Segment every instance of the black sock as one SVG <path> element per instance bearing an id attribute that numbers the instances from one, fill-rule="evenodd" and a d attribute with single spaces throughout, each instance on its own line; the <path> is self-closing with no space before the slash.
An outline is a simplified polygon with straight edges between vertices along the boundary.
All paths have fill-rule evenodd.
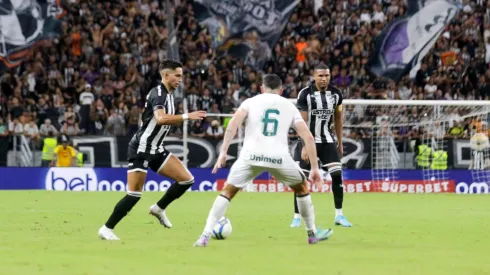
<path id="1" fill-rule="evenodd" d="M 296 198 L 296 193 L 294 193 L 294 210 L 295 214 L 299 214 L 299 210 L 298 205 Z"/>
<path id="2" fill-rule="evenodd" d="M 164 210 L 175 200 L 179 198 L 191 187 L 194 182 L 194 180 L 192 180 L 192 182 L 188 181 L 183 184 L 176 182 L 172 185 L 169 188 L 164 195 L 157 203 L 158 206 L 163 210 Z"/>
<path id="3" fill-rule="evenodd" d="M 111 229 L 112 229 L 127 215 L 140 199 L 140 197 L 136 196 L 128 195 L 128 194 L 120 200 L 116 205 L 111 215 L 105 224 L 105 226 Z"/>
<path id="4" fill-rule="evenodd" d="M 344 190 L 342 186 L 342 178 L 341 171 L 339 170 L 334 172 L 330 173 L 332 180 L 332 192 L 333 192 L 335 208 L 338 209 L 342 209 L 343 201 Z"/>

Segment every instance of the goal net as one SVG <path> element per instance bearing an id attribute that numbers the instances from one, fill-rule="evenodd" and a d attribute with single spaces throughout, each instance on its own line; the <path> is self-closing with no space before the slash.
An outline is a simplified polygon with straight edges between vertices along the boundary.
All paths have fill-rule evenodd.
<path id="1" fill-rule="evenodd" d="M 490 105 L 485 102 L 477 101 L 423 101 L 401 100 L 344 100 L 343 125 L 344 147 L 349 146 L 353 143 L 363 145 L 361 154 L 369 154 L 364 163 L 359 162 L 349 163 L 352 159 L 358 158 L 353 150 L 347 150 L 342 161 L 345 168 L 354 169 L 370 169 L 372 184 L 379 187 L 394 188 L 393 192 L 397 192 L 400 185 L 395 183 L 405 180 L 402 174 L 405 169 L 418 169 L 422 174 L 423 182 L 440 182 L 450 180 L 448 170 L 453 169 L 470 169 L 474 182 L 490 184 L 490 161 L 488 136 L 489 132 L 488 125 L 489 121 Z M 365 148 L 370 147 L 370 152 Z"/>

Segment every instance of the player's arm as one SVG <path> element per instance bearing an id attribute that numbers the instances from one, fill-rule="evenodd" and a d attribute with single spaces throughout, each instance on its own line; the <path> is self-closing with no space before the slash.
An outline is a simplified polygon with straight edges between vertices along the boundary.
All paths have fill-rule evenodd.
<path id="1" fill-rule="evenodd" d="M 247 116 L 248 112 L 247 110 L 243 108 L 239 108 L 230 121 L 224 135 L 223 142 L 221 149 L 220 154 L 226 154 L 231 143 L 231 142 L 235 136 L 238 129 L 240 125 L 242 125 L 244 121 Z"/>
<path id="2" fill-rule="evenodd" d="M 342 100 L 343 100 L 342 95 L 342 94 L 339 90 L 338 96 L 339 94 L 339 98 L 337 104 L 337 105 L 334 116 L 334 125 L 338 143 L 338 146 L 339 152 L 342 158 L 343 152 L 343 146 L 342 139 L 343 131 L 342 133 L 343 125 Z"/>
<path id="3" fill-rule="evenodd" d="M 213 174 L 217 172 L 219 168 L 226 166 L 226 158 L 228 149 L 238 129 L 243 123 L 248 114 L 249 110 L 250 99 L 246 99 L 240 106 L 233 116 L 228 125 L 225 132 L 219 156 L 214 167 L 212 171 Z"/>
<path id="4" fill-rule="evenodd" d="M 342 132 L 343 126 L 342 109 L 342 105 L 338 105 L 335 111 L 334 119 L 334 123 L 335 129 L 336 134 L 339 147 L 340 148 L 342 148 Z"/>
<path id="5" fill-rule="evenodd" d="M 74 167 L 78 166 L 77 163 L 76 152 L 74 148 L 73 147 L 69 147 L 71 158 L 71 165 Z"/>
<path id="6" fill-rule="evenodd" d="M 206 115 L 206 111 L 199 111 L 186 114 L 178 115 L 170 115 L 165 112 L 166 100 L 167 96 L 164 92 L 154 89 L 149 92 L 148 100 L 151 105 L 153 109 L 155 119 L 158 125 L 169 125 L 178 126 L 185 120 L 202 120 Z"/>
<path id="7" fill-rule="evenodd" d="M 297 100 L 296 106 L 300 112 L 301 116 L 306 123 L 308 122 L 308 111 L 307 96 L 309 88 L 308 86 L 300 91 L 298 95 Z"/>
<path id="8" fill-rule="evenodd" d="M 158 109 L 154 109 L 154 116 L 156 120 L 158 125 L 167 125 L 178 126 L 185 120 L 201 120 L 206 116 L 206 112 L 204 111 L 200 111 L 179 115 L 172 115 L 166 114 L 164 108 L 156 108 Z"/>

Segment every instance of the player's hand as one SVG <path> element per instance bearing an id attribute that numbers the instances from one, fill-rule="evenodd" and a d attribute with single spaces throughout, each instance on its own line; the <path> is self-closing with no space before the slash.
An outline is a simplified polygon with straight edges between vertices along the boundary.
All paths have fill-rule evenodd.
<path id="1" fill-rule="evenodd" d="M 207 114 L 206 111 L 197 111 L 189 113 L 188 114 L 188 119 L 191 120 L 201 120 L 206 117 Z"/>
<path id="2" fill-rule="evenodd" d="M 343 145 L 344 144 L 340 143 L 337 145 L 339 153 L 342 158 L 343 155 Z"/>
<path id="3" fill-rule="evenodd" d="M 320 174 L 319 169 L 311 169 L 310 172 L 310 176 L 311 182 L 319 189 L 317 190 L 322 190 L 323 182 L 322 178 Z"/>
<path id="4" fill-rule="evenodd" d="M 213 175 L 214 174 L 218 171 L 218 169 L 226 166 L 226 154 L 220 154 L 212 171 Z"/>
<path id="5" fill-rule="evenodd" d="M 309 163 L 309 160 L 307 152 L 305 148 L 303 146 L 301 153 L 301 158 L 307 163 Z"/>

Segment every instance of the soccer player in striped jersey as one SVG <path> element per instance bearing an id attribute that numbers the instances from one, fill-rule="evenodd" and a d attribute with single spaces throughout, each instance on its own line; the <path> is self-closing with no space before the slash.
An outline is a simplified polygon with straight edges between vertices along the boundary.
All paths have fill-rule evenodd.
<path id="1" fill-rule="evenodd" d="M 470 146 L 472 150 L 471 155 L 471 160 L 469 168 L 471 170 L 487 170 L 490 166 L 490 160 L 487 155 L 488 149 L 490 145 L 489 139 L 487 135 L 483 133 L 475 133 L 470 140 Z"/>
<path id="2" fill-rule="evenodd" d="M 307 123 L 311 132 L 315 139 L 318 159 L 312 160 L 309 159 L 301 143 L 298 144 L 295 156 L 295 161 L 299 162 L 303 171 L 308 171 L 310 166 L 310 162 L 316 162 L 319 160 L 322 164 L 322 168 L 329 173 L 332 179 L 332 190 L 334 198 L 335 209 L 335 224 L 350 228 L 352 225 L 343 214 L 342 210 L 343 200 L 342 168 L 341 155 L 343 155 L 342 134 L 342 94 L 339 89 L 330 84 L 330 71 L 327 66 L 320 64 L 314 68 L 314 82 L 300 91 L 297 100 L 297 106 L 303 118 Z M 297 227 L 301 226 L 301 217 L 297 205 L 296 193 L 294 200 L 295 209 L 295 213 L 291 227 Z M 336 128 L 332 132 L 332 123 Z M 337 138 L 337 142 L 334 137 L 334 131 Z"/>
<path id="3" fill-rule="evenodd" d="M 181 196 L 194 184 L 194 177 L 178 158 L 163 147 L 163 140 L 169 132 L 172 126 L 180 125 L 185 120 L 201 120 L 206 116 L 206 112 L 199 111 L 181 115 L 175 115 L 175 109 L 173 91 L 181 84 L 183 73 L 182 63 L 166 59 L 158 66 L 162 79 L 161 84 L 151 89 L 147 96 L 144 110 L 142 114 L 142 125 L 130 141 L 128 148 L 127 194 L 117 203 L 111 215 L 105 224 L 99 229 L 99 237 L 106 240 L 120 240 L 113 232 L 114 227 L 119 223 L 136 204 L 140 200 L 148 168 L 161 175 L 175 180 L 175 182 L 158 202 L 150 207 L 150 214 L 156 217 L 161 225 L 170 229 L 172 225 L 167 217 L 165 211 L 168 205 Z"/>
<path id="4" fill-rule="evenodd" d="M 469 169 L 472 170 L 485 170 L 490 166 L 489 159 L 486 159 L 485 157 L 485 153 L 484 151 L 474 150 L 473 149 L 471 157 L 471 161 Z"/>

